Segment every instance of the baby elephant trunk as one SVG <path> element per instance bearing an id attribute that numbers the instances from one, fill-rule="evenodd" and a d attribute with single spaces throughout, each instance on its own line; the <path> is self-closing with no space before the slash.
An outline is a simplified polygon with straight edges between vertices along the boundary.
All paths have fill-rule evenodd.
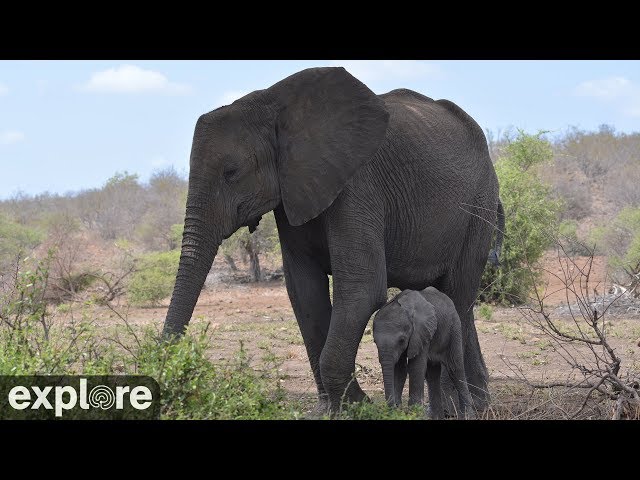
<path id="1" fill-rule="evenodd" d="M 385 361 L 382 365 L 383 376 L 385 395 L 388 405 L 393 407 L 398 406 L 398 399 L 395 398 L 394 370 L 394 365 L 392 361 Z"/>

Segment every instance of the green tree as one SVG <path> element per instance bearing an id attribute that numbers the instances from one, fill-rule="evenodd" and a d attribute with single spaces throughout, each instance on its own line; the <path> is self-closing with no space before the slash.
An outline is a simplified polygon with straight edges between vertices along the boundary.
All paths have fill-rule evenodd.
<path id="1" fill-rule="evenodd" d="M 178 269 L 180 254 L 179 249 L 167 252 L 157 252 L 145 254 L 138 258 L 137 262 L 136 271 L 132 274 L 128 287 L 128 295 L 131 302 L 138 305 L 157 305 L 159 301 L 170 295 L 172 291 Z"/>
<path id="2" fill-rule="evenodd" d="M 590 243 L 595 246 L 597 250 L 607 255 L 609 264 L 612 269 L 614 281 L 627 286 L 636 296 L 640 295 L 639 287 L 640 281 L 640 208 L 626 207 L 614 219 L 605 226 L 597 227 L 593 229 L 590 235 Z"/>
<path id="3" fill-rule="evenodd" d="M 98 231 L 103 239 L 112 240 L 119 238 L 125 238 L 130 239 L 141 218 L 147 209 L 146 192 L 143 186 L 138 181 L 138 175 L 126 172 L 122 173 L 118 172 L 108 179 L 102 189 L 93 189 L 79 193 L 78 217 L 87 228 Z"/>
<path id="4" fill-rule="evenodd" d="M 12 257 L 27 252 L 36 246 L 42 241 L 43 235 L 39 230 L 16 223 L 7 217 L 0 215 L 0 258 Z"/>
<path id="5" fill-rule="evenodd" d="M 168 236 L 170 248 L 173 250 L 181 247 L 181 245 L 184 229 L 184 223 L 173 224 L 170 228 L 170 232 Z"/>
<path id="6" fill-rule="evenodd" d="M 23 259 L 31 254 L 32 250 L 41 243 L 44 238 L 43 233 L 38 229 L 17 223 L 7 216 L 0 213 L 0 293 L 10 286 L 13 277 L 21 266 Z"/>
<path id="7" fill-rule="evenodd" d="M 500 185 L 500 194 L 505 212 L 505 236 L 500 259 L 502 265 L 498 270 L 488 264 L 482 279 L 480 299 L 484 301 L 512 304 L 518 304 L 526 301 L 527 296 L 540 277 L 529 266 L 534 265 L 548 247 L 552 244 L 557 232 L 558 218 L 561 211 L 561 202 L 552 198 L 551 186 L 541 180 L 541 170 L 550 164 L 553 157 L 552 145 L 543 137 L 545 132 L 540 132 L 534 135 L 519 131 L 517 137 L 503 148 L 495 166 Z"/>
<path id="8" fill-rule="evenodd" d="M 136 236 L 150 250 L 171 250 L 176 248 L 180 245 L 181 237 L 176 240 L 176 225 L 183 225 L 186 202 L 187 183 L 172 167 L 157 171 L 153 173 L 145 190 L 146 210 L 139 222 L 136 232 Z"/>

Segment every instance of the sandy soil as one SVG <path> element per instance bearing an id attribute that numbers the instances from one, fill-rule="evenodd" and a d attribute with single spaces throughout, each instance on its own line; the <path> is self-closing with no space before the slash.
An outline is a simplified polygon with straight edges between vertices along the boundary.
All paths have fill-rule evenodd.
<path id="1" fill-rule="evenodd" d="M 231 359 L 242 341 L 254 364 L 258 369 L 268 356 L 274 354 L 280 359 L 284 387 L 292 399 L 312 401 L 315 396 L 315 385 L 308 363 L 306 351 L 293 314 L 283 280 L 253 284 L 229 285 L 218 283 L 203 290 L 195 310 L 193 323 L 208 322 L 213 330 L 211 356 L 217 360 Z M 573 373 L 559 352 L 554 349 L 549 340 L 526 319 L 519 308 L 493 308 L 490 317 L 481 317 L 476 311 L 476 325 L 482 350 L 489 372 L 492 389 L 504 388 L 504 383 L 524 378 L 536 383 L 566 380 Z M 608 325 L 611 342 L 623 359 L 623 365 L 637 369 L 640 367 L 640 317 L 609 318 Z M 362 340 L 357 358 L 357 375 L 363 389 L 374 397 L 383 395 L 382 378 L 369 324 Z M 566 293 L 562 287 L 562 269 L 554 257 L 548 256 L 543 263 L 548 272 L 545 303 L 551 310 L 566 301 Z M 152 324 L 161 327 L 168 305 L 168 299 L 161 308 L 129 308 L 128 321 L 136 325 Z M 606 264 L 600 257 L 594 263 L 592 274 L 594 288 L 603 288 Z M 121 320 L 105 308 L 95 311 L 98 324 L 110 325 Z M 572 322 L 570 316 L 562 319 L 570 329 Z M 568 272 L 577 266 L 565 267 Z M 579 258 L 575 263 L 581 266 Z"/>

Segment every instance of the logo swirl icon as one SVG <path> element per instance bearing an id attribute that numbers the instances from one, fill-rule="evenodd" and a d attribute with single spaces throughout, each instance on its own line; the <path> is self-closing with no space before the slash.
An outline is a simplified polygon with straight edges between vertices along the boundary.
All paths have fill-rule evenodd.
<path id="1" fill-rule="evenodd" d="M 106 410 L 110 408 L 114 405 L 115 401 L 115 395 L 113 391 L 107 386 L 103 385 L 99 385 L 91 389 L 89 396 L 89 403 L 92 407 L 99 408 Z"/>

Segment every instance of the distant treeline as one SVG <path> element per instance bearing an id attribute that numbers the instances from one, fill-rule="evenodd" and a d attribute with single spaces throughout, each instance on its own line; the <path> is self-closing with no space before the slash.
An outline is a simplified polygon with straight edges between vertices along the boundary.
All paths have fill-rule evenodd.
<path id="1" fill-rule="evenodd" d="M 73 223 L 85 230 L 96 233 L 104 240 L 124 239 L 137 242 L 150 250 L 163 250 L 176 248 L 175 237 L 172 233 L 172 226 L 183 222 L 188 182 L 171 167 L 154 173 L 147 183 L 141 183 L 137 174 L 117 173 L 105 182 L 101 188 L 83 190 L 78 193 L 64 195 L 45 193 L 34 195 L 18 194 L 7 200 L 0 202 L 0 212 L 18 224 L 47 230 L 61 223 Z"/>
<path id="2" fill-rule="evenodd" d="M 551 184 L 557 196 L 565 202 L 566 208 L 563 214 L 563 219 L 579 220 L 590 215 L 615 215 L 626 206 L 640 207 L 640 131 L 629 134 L 615 132 L 614 128 L 608 125 L 603 125 L 596 131 L 586 131 L 573 127 L 560 134 L 548 133 L 546 136 L 554 147 L 554 163 L 543 172 L 544 179 Z M 514 128 L 496 132 L 486 131 L 491 156 L 495 160 L 503 149 L 516 135 Z"/>
<path id="3" fill-rule="evenodd" d="M 142 182 L 137 175 L 126 172 L 115 174 L 101 187 L 64 195 L 47 193 L 32 195 L 19 194 L 0 202 L 0 285 L 8 281 L 10 273 L 18 268 L 22 259 L 33 254 L 41 257 L 53 246 L 58 252 L 58 264 L 54 270 L 56 278 L 67 278 L 60 285 L 73 293 L 89 277 L 75 278 L 83 272 L 93 278 L 99 276 L 96 272 L 112 271 L 114 278 L 137 271 L 147 264 L 149 272 L 152 264 L 163 274 L 163 288 L 152 295 L 159 298 L 171 288 L 180 248 L 188 184 L 187 179 L 171 168 L 154 172 L 148 182 Z M 571 128 L 561 134 L 546 133 L 542 142 L 539 136 L 524 136 L 514 129 L 496 133 L 487 131 L 489 149 L 494 162 L 505 155 L 518 157 L 518 148 L 528 148 L 525 157 L 536 158 L 536 149 L 543 149 L 546 157 L 551 147 L 552 159 L 536 166 L 534 174 L 550 187 L 550 200 L 559 201 L 559 229 L 562 234 L 576 239 L 599 244 L 601 254 L 615 255 L 629 264 L 635 262 L 636 239 L 636 211 L 640 205 L 640 133 L 617 133 L 611 126 L 603 125 L 596 132 Z M 223 243 L 219 256 L 235 271 L 237 261 L 246 262 L 254 280 L 261 278 L 259 256 L 269 255 L 278 263 L 279 244 L 273 215 L 263 217 L 257 232 L 250 236 L 244 228 Z M 629 270 L 631 278 L 638 271 L 640 265 Z M 145 285 L 151 282 L 143 278 L 139 283 Z"/>

